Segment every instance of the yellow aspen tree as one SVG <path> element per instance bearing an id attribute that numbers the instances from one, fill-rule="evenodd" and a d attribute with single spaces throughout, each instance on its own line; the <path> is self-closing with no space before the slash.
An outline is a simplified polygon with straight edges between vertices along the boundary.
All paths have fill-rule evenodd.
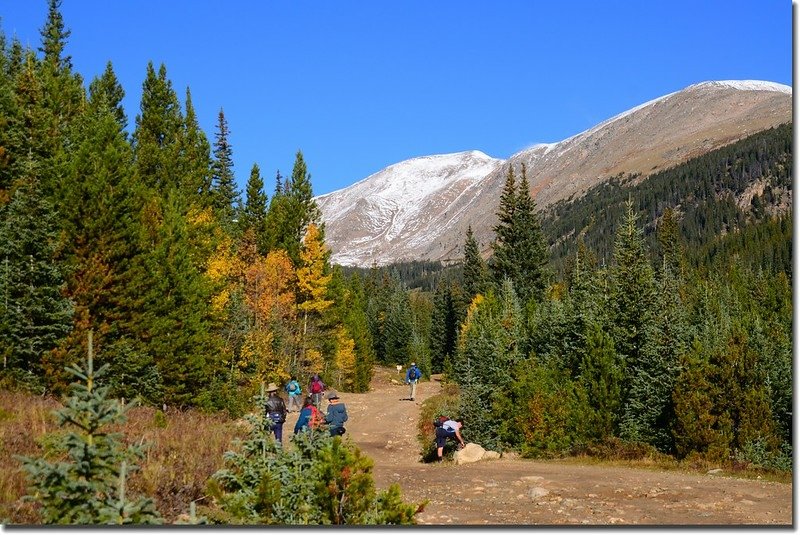
<path id="1" fill-rule="evenodd" d="M 356 363 L 355 342 L 344 327 L 341 326 L 336 329 L 336 353 L 335 358 L 336 374 L 336 378 L 339 388 L 345 390 L 351 390 L 354 382 L 355 368 Z"/>
<path id="2" fill-rule="evenodd" d="M 308 348 L 309 318 L 318 317 L 333 304 L 332 300 L 326 299 L 328 286 L 332 278 L 331 274 L 325 274 L 326 269 L 326 249 L 319 228 L 313 223 L 309 223 L 300 252 L 300 265 L 297 271 L 298 303 L 298 309 L 302 312 L 301 363 L 309 371 L 314 371 L 311 367 L 310 356 L 307 352 Z"/>

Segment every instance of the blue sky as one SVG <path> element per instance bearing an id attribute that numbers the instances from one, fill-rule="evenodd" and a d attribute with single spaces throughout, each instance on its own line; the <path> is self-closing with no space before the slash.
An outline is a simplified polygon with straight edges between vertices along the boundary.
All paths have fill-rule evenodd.
<path id="1" fill-rule="evenodd" d="M 70 36 L 67 51 L 86 83 L 101 73 L 110 59 L 127 94 L 124 103 L 131 129 L 135 122 L 148 60 L 164 65 L 181 100 L 188 85 L 202 127 L 213 143 L 220 107 L 229 123 L 237 180 L 243 189 L 253 163 L 259 164 L 270 196 L 276 171 L 289 176 L 297 150 L 303 150 L 316 195 L 343 188 L 389 165 L 412 157 L 477 149 L 503 159 L 535 143 L 559 141 L 644 102 L 705 80 L 754 79 L 792 84 L 792 4 L 786 0 L 561 1 L 523 0 L 364 1 L 63 0 L 61 8 Z M 17 37 L 26 45 L 38 49 L 47 11 L 47 0 L 0 0 L 0 25 L 8 38 Z"/>

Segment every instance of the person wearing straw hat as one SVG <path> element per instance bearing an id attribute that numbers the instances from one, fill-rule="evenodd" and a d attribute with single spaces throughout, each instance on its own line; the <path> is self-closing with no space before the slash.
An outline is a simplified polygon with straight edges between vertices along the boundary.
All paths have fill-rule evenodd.
<path id="1" fill-rule="evenodd" d="M 265 403 L 265 424 L 270 425 L 270 430 L 274 433 L 276 442 L 282 446 L 282 437 L 283 425 L 286 420 L 287 410 L 284 400 L 279 396 L 278 392 L 279 388 L 275 383 L 269 383 L 267 389 L 268 397 Z"/>
<path id="2" fill-rule="evenodd" d="M 328 425 L 330 436 L 343 435 L 346 430 L 344 424 L 348 419 L 348 415 L 344 404 L 340 402 L 338 393 L 334 390 L 330 390 L 326 396 L 329 402 L 326 415 L 325 420 Z"/>

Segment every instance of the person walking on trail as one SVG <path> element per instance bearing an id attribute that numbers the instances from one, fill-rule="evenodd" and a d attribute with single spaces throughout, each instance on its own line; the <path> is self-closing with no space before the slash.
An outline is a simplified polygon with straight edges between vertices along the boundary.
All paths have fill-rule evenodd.
<path id="1" fill-rule="evenodd" d="M 283 425 L 286 420 L 287 410 L 283 399 L 279 396 L 278 392 L 279 388 L 275 383 L 270 383 L 267 388 L 268 397 L 265 403 L 265 424 L 270 426 L 270 430 L 274 433 L 276 442 L 282 446 L 282 437 Z"/>
<path id="2" fill-rule="evenodd" d="M 309 387 L 309 392 L 311 393 L 313 402 L 316 407 L 320 408 L 323 395 L 326 387 L 324 383 L 321 379 L 318 374 L 314 374 L 310 382 Z"/>
<path id="3" fill-rule="evenodd" d="M 304 431 L 316 429 L 321 425 L 324 420 L 322 415 L 313 403 L 312 397 L 309 395 L 304 398 L 303 407 L 300 412 L 299 416 L 294 428 L 294 434 Z"/>
<path id="4" fill-rule="evenodd" d="M 327 396 L 329 403 L 325 420 L 328 425 L 329 431 L 331 436 L 343 435 L 346 431 L 344 424 L 348 419 L 348 415 L 344 403 L 340 402 L 338 394 L 335 390 L 331 390 Z"/>
<path id="5" fill-rule="evenodd" d="M 288 412 L 293 412 L 292 407 L 297 411 L 301 411 L 301 396 L 302 390 L 300 384 L 293 375 L 291 379 L 285 387 L 288 397 L 288 403 L 287 408 Z"/>
<path id="6" fill-rule="evenodd" d="M 417 384 L 422 375 L 421 371 L 419 369 L 416 365 L 416 363 L 412 362 L 410 367 L 407 372 L 406 377 L 406 384 L 410 384 L 410 400 L 413 401 L 415 400 Z"/>
<path id="7" fill-rule="evenodd" d="M 456 420 L 448 419 L 435 429 L 437 450 L 437 459 L 440 463 L 443 459 L 443 452 L 447 439 L 457 439 L 459 443 L 459 449 L 463 448 L 465 444 L 460 432 L 463 425 L 460 420 Z"/>

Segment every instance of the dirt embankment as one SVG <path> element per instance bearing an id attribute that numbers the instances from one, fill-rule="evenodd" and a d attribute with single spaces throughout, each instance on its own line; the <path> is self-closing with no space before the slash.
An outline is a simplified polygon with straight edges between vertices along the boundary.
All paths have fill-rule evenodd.
<path id="1" fill-rule="evenodd" d="M 792 484 L 726 477 L 718 475 L 621 467 L 587 465 L 565 462 L 547 462 L 507 458 L 462 465 L 451 463 L 421 464 L 416 427 L 422 401 L 439 392 L 440 386 L 436 381 L 419 383 L 416 401 L 408 400 L 408 388 L 402 382 L 403 377 L 392 370 L 377 370 L 370 393 L 360 394 L 340 393 L 349 413 L 346 437 L 355 442 L 375 462 L 374 475 L 377 486 L 382 489 L 393 483 L 400 483 L 406 502 L 430 501 L 417 518 L 420 524 L 439 525 L 528 525 L 645 526 L 692 525 L 715 526 L 742 525 L 793 525 Z M 297 415 L 291 413 L 286 430 L 290 433 Z M 464 438 L 469 441 L 468 429 Z"/>

